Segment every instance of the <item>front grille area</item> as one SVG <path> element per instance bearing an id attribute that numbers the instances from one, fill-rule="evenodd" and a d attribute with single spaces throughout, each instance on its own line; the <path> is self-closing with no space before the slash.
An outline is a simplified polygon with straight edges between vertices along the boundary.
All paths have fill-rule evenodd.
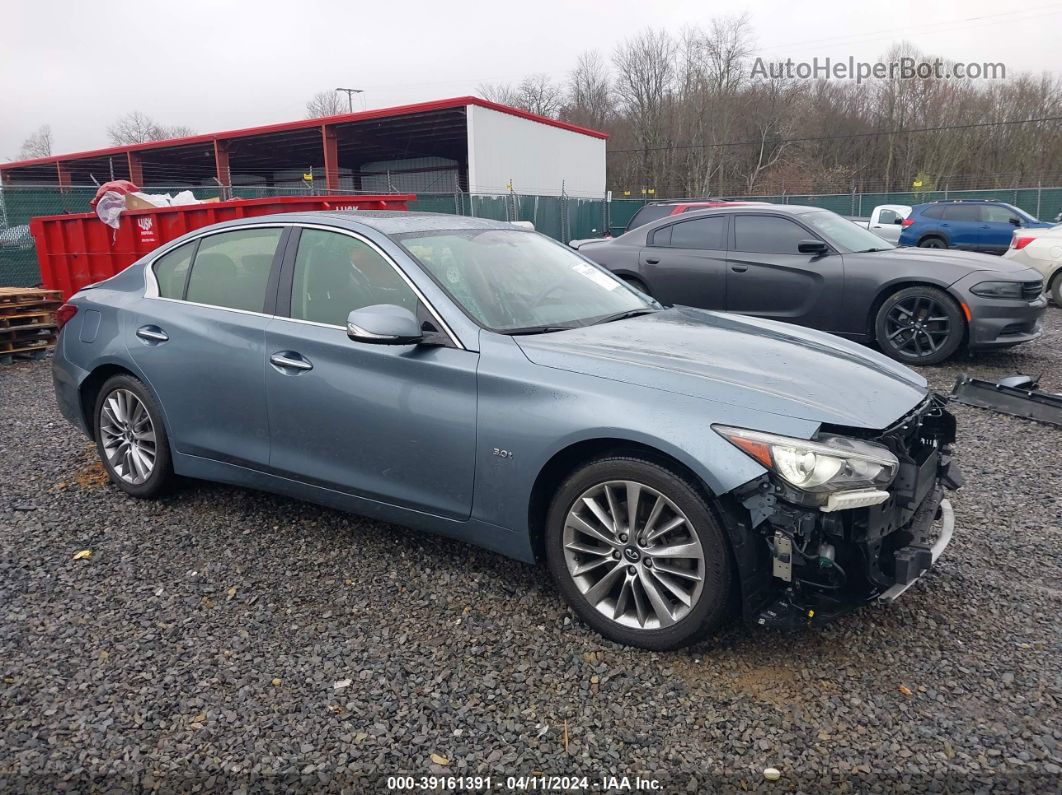
<path id="1" fill-rule="evenodd" d="M 1023 300 L 1032 301 L 1036 300 L 1043 292 L 1043 280 L 1022 282 L 1022 296 Z"/>

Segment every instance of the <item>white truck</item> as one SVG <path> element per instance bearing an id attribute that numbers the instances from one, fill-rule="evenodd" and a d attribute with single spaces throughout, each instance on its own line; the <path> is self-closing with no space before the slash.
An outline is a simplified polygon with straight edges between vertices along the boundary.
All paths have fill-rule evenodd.
<path id="1" fill-rule="evenodd" d="M 857 225 L 867 229 L 883 239 L 894 244 L 898 243 L 903 221 L 908 217 L 912 208 L 906 205 L 886 204 L 875 207 L 870 217 L 846 217 Z"/>

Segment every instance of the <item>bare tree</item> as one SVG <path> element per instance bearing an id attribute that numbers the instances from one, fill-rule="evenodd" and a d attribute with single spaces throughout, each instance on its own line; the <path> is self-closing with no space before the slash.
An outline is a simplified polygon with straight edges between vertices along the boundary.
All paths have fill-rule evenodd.
<path id="1" fill-rule="evenodd" d="M 568 77 L 568 96 L 563 112 L 564 118 L 570 121 L 596 128 L 604 127 L 614 114 L 615 106 L 608 65 L 597 51 L 586 51 L 580 55 L 576 66 Z"/>
<path id="2" fill-rule="evenodd" d="M 50 125 L 45 124 L 40 127 L 23 141 L 17 159 L 24 160 L 46 157 L 52 155 L 52 135 Z"/>
<path id="3" fill-rule="evenodd" d="M 515 87 L 507 83 L 491 84 L 482 84 L 476 88 L 485 99 L 540 115 L 554 117 L 560 113 L 563 103 L 563 89 L 544 74 L 535 74 L 526 77 Z"/>
<path id="4" fill-rule="evenodd" d="M 510 106 L 515 107 L 518 101 L 518 92 L 509 83 L 499 83 L 495 84 L 483 83 L 477 86 L 477 92 L 485 99 L 489 101 Z"/>
<path id="5" fill-rule="evenodd" d="M 349 110 L 349 105 L 337 91 L 323 91 L 315 94 L 306 104 L 306 118 L 317 118 L 338 115 L 345 113 Z"/>
<path id="6" fill-rule="evenodd" d="M 667 168 L 656 153 L 666 148 L 668 121 L 665 116 L 669 110 L 674 87 L 676 44 L 667 31 L 648 29 L 624 42 L 616 50 L 612 59 L 616 74 L 615 90 L 633 127 L 641 152 L 641 161 L 638 175 L 643 187 L 656 184 L 658 178 Z"/>
<path id="7" fill-rule="evenodd" d="M 107 133 L 111 143 L 116 146 L 149 142 L 194 135 L 195 131 L 188 127 L 177 125 L 170 127 L 163 126 L 145 114 L 139 111 L 132 111 L 118 119 L 107 128 Z"/>

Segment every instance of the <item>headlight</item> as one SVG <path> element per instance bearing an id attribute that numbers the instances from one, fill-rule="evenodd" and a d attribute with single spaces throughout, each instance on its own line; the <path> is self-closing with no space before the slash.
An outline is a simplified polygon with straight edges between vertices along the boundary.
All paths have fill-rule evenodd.
<path id="1" fill-rule="evenodd" d="M 823 495 L 838 491 L 864 488 L 885 489 L 895 478 L 899 464 L 897 457 L 883 446 L 847 437 L 831 436 L 815 442 L 744 429 L 715 425 L 713 429 L 741 450 L 778 475 L 787 483 L 801 491 Z"/>
<path id="2" fill-rule="evenodd" d="M 1022 299 L 1022 286 L 1020 282 L 986 281 L 974 285 L 971 289 L 972 293 L 982 297 L 1002 299 Z"/>

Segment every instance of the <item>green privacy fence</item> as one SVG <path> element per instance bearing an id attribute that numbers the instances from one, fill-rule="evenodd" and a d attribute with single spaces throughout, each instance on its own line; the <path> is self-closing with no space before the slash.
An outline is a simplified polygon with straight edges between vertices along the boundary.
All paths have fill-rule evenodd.
<path id="1" fill-rule="evenodd" d="M 595 198 L 506 194 L 489 195 L 448 194 L 420 194 L 409 209 L 512 221 L 531 221 L 540 232 L 561 241 L 621 233 L 631 218 L 647 201 L 636 199 L 620 199 L 609 202 Z M 40 278 L 33 242 L 25 227 L 34 216 L 87 212 L 96 190 L 95 186 L 76 186 L 61 190 L 56 186 L 18 186 L 0 187 L 0 286 L 36 286 Z M 1044 220 L 1052 220 L 1062 209 L 1062 187 L 1034 187 L 967 191 L 944 191 L 920 193 L 862 193 L 805 195 L 735 196 L 730 198 L 822 207 L 845 215 L 868 215 L 877 204 L 915 204 L 941 199 L 981 198 L 1007 201 Z M 290 195 L 305 195 L 307 190 L 300 188 L 233 187 L 230 194 L 238 199 Z M 221 189 L 217 187 L 191 188 L 198 199 L 219 197 Z M 174 193 L 187 188 L 145 187 L 148 193 Z"/>

